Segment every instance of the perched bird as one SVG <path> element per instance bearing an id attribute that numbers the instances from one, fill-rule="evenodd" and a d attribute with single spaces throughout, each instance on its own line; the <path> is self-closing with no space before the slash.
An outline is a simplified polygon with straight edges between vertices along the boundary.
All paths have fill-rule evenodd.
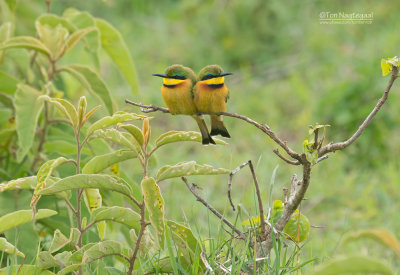
<path id="1" fill-rule="evenodd" d="M 226 112 L 226 103 L 229 98 L 229 91 L 224 82 L 224 76 L 233 74 L 231 73 L 223 72 L 223 69 L 217 65 L 209 65 L 202 69 L 199 73 L 196 84 L 194 88 L 194 102 L 196 107 L 199 112 L 213 113 Z M 211 136 L 220 134 L 219 135 L 230 138 L 230 135 L 225 126 L 222 117 L 217 115 L 210 115 L 211 123 Z"/>
<path id="2" fill-rule="evenodd" d="M 163 84 L 161 88 L 161 92 L 163 99 L 171 114 L 176 114 L 191 115 L 196 120 L 202 136 L 202 144 L 206 145 L 210 143 L 215 144 L 215 143 L 209 133 L 205 122 L 202 116 L 197 115 L 197 110 L 193 100 L 193 88 L 196 82 L 196 74 L 189 68 L 176 64 L 167 68 L 165 74 L 153 74 L 153 76 L 163 77 Z"/>

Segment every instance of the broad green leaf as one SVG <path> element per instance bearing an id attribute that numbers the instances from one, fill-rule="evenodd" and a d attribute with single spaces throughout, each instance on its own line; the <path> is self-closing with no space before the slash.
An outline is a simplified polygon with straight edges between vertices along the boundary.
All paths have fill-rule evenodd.
<path id="1" fill-rule="evenodd" d="M 167 165 L 163 167 L 158 170 L 156 178 L 157 182 L 159 182 L 166 179 L 194 175 L 211 175 L 224 174 L 228 174 L 232 171 L 222 168 L 213 168 L 212 166 L 204 164 L 205 165 L 199 165 L 194 161 L 185 162 L 179 163 L 173 166 Z"/>
<path id="2" fill-rule="evenodd" d="M 147 116 L 138 115 L 131 113 L 122 112 L 119 112 L 115 113 L 111 116 L 107 116 L 97 121 L 90 126 L 87 131 L 87 136 L 89 136 L 97 130 L 106 128 L 113 125 L 124 122 L 129 121 L 141 119 L 145 118 Z"/>
<path id="3" fill-rule="evenodd" d="M 63 16 L 77 28 L 80 29 L 84 29 L 90 27 L 96 27 L 95 19 L 94 19 L 90 13 L 86 12 L 82 12 L 72 8 L 70 8 L 64 11 Z M 83 39 L 83 41 L 85 44 L 85 48 L 93 58 L 95 62 L 97 67 L 99 66 L 98 54 L 100 46 L 100 36 L 99 32 L 96 28 L 96 31 L 88 33 Z"/>
<path id="4" fill-rule="evenodd" d="M 54 267 L 58 267 L 59 265 L 58 261 L 52 256 L 50 252 L 46 251 L 40 251 L 37 260 L 37 266 L 42 269 L 48 269 Z"/>
<path id="5" fill-rule="evenodd" d="M 139 231 L 140 227 L 140 215 L 132 210 L 131 209 L 117 206 L 111 207 L 102 207 L 97 209 L 92 212 L 91 217 L 91 222 L 106 221 L 112 221 L 124 224 Z"/>
<path id="6" fill-rule="evenodd" d="M 54 233 L 53 239 L 49 249 L 49 252 L 52 253 L 56 252 L 70 243 L 70 239 L 63 235 L 59 229 L 56 229 Z"/>
<path id="7" fill-rule="evenodd" d="M 3 92 L 10 95 L 14 94 L 17 88 L 17 84 L 19 83 L 19 80 L 8 74 L 4 72 L 0 71 L 0 92 Z"/>
<path id="8" fill-rule="evenodd" d="M 83 119 L 82 121 L 82 125 L 86 123 L 86 122 L 96 111 L 102 107 L 103 106 L 99 105 L 93 108 L 87 113 L 86 114 Z"/>
<path id="9" fill-rule="evenodd" d="M 43 147 L 47 153 L 55 153 L 63 155 L 76 155 L 77 151 L 77 145 L 63 140 L 53 140 L 49 141 L 45 141 L 47 142 L 43 145 Z M 90 149 L 86 147 L 82 147 L 84 148 L 81 148 L 81 154 L 86 155 L 92 155 L 92 153 Z"/>
<path id="10" fill-rule="evenodd" d="M 1 233 L 25 223 L 30 222 L 32 221 L 33 211 L 31 210 L 20 210 L 13 212 L 0 217 L 0 233 Z M 33 220 L 37 220 L 49 217 L 57 214 L 57 212 L 52 210 L 46 209 L 39 209 L 39 210 Z"/>
<path id="11" fill-rule="evenodd" d="M 72 252 L 68 251 L 65 251 L 58 254 L 54 255 L 54 257 L 57 261 L 59 263 L 58 266 L 63 266 L 61 267 L 68 266 L 71 264 L 70 260 L 69 260 L 72 255 Z"/>
<path id="12" fill-rule="evenodd" d="M 37 175 L 37 184 L 35 188 L 31 203 L 31 207 L 34 208 L 36 204 L 40 197 L 37 194 L 40 190 L 46 187 L 47 183 L 48 180 L 55 169 L 67 162 L 68 162 L 72 161 L 60 156 L 59 158 L 47 161 L 39 168 Z"/>
<path id="13" fill-rule="evenodd" d="M 18 36 L 20 37 L 15 37 L 11 38 L 4 42 L 0 44 L 0 50 L 4 50 L 14 48 L 24 48 L 30 50 L 34 50 L 38 52 L 42 53 L 48 56 L 51 56 L 51 52 L 46 46 L 46 45 L 39 40 L 35 38 L 28 36 Z"/>
<path id="14" fill-rule="evenodd" d="M 400 258 L 400 244 L 398 239 L 391 233 L 384 229 L 365 229 L 355 232 L 351 232 L 344 235 L 342 239 L 341 244 L 342 245 L 361 239 L 370 239 L 375 241 L 389 248 L 394 251 L 399 258 Z"/>
<path id="15" fill-rule="evenodd" d="M 129 159 L 135 158 L 137 155 L 133 152 L 129 150 L 125 150 L 124 149 L 103 155 L 93 157 L 90 160 L 82 169 L 82 173 L 87 174 L 94 174 L 98 173 L 107 168 L 110 167 L 115 164 Z"/>
<path id="16" fill-rule="evenodd" d="M 142 190 L 146 207 L 149 213 L 150 221 L 157 233 L 157 238 L 161 248 L 165 247 L 164 246 L 164 232 L 165 228 L 164 223 L 164 201 L 161 194 L 159 187 L 156 183 L 154 179 L 150 177 L 151 178 L 146 178 L 142 180 L 141 185 Z"/>
<path id="17" fill-rule="evenodd" d="M 71 228 L 70 233 L 70 235 L 69 240 L 72 245 L 75 246 L 78 244 L 79 238 L 81 234 L 78 228 Z M 86 218 L 85 216 L 82 220 L 82 228 L 86 227 L 86 221 L 85 223 Z"/>
<path id="18" fill-rule="evenodd" d="M 119 128 L 123 128 L 129 132 L 135 139 L 141 147 L 144 143 L 144 138 L 142 132 L 137 126 L 130 124 L 122 124 L 118 125 Z"/>
<path id="19" fill-rule="evenodd" d="M 71 123 L 74 129 L 77 129 L 78 125 L 78 115 L 77 111 L 73 105 L 71 103 L 64 99 L 56 98 L 51 98 L 47 95 L 43 95 L 41 98 L 53 104 L 57 107 L 59 111 L 67 117 Z"/>
<path id="20" fill-rule="evenodd" d="M 65 50 L 66 44 L 65 42 L 67 38 L 69 33 L 67 29 L 60 24 L 54 27 L 46 24 L 42 24 L 36 20 L 35 25 L 40 39 L 46 47 L 51 51 L 51 59 L 56 60 L 62 55 Z"/>
<path id="21" fill-rule="evenodd" d="M 47 270 L 40 269 L 40 268 L 34 265 L 26 265 L 28 264 L 20 265 L 16 265 L 10 266 L 0 269 L 0 275 L 49 275 L 53 275 L 56 274 Z"/>
<path id="22" fill-rule="evenodd" d="M 6 22 L 0 26 L 0 44 L 9 39 L 11 34 L 11 28 L 12 26 L 10 22 Z M 0 51 L 0 65 L 3 61 L 4 51 Z M 1 88 L 0 90 L 1 92 Z"/>
<path id="23" fill-rule="evenodd" d="M 29 151 L 33 144 L 34 137 L 38 119 L 43 106 L 43 100 L 41 97 L 41 93 L 35 89 L 27 85 L 19 84 L 17 90 L 15 94 L 14 104 L 16 111 L 16 125 L 17 129 L 18 141 L 19 148 L 17 154 L 17 161 L 21 161 Z"/>
<path id="24" fill-rule="evenodd" d="M 42 25 L 48 25 L 53 28 L 55 28 L 59 25 L 60 25 L 66 29 L 67 29 L 69 33 L 73 33 L 76 29 L 76 27 L 65 19 L 56 15 L 47 13 L 40 16 L 36 21 L 37 21 Z"/>
<path id="25" fill-rule="evenodd" d="M 169 131 L 159 136 L 156 141 L 156 147 L 160 147 L 166 144 L 177 142 L 187 141 L 202 142 L 201 134 L 199 132 L 191 131 Z M 213 138 L 216 143 L 217 144 L 226 145 L 229 144 L 222 140 L 215 138 Z"/>
<path id="26" fill-rule="evenodd" d="M 316 275 L 328 275 L 351 274 L 367 273 L 382 274 L 386 274 L 390 275 L 394 274 L 394 273 L 390 266 L 381 261 L 381 260 L 365 256 L 345 256 L 343 257 L 338 257 L 334 259 L 329 262 L 317 267 L 316 268 L 314 273 L 311 274 Z"/>
<path id="27" fill-rule="evenodd" d="M 62 191 L 77 189 L 86 188 L 95 188 L 108 190 L 117 192 L 125 195 L 130 196 L 131 192 L 130 186 L 122 179 L 114 176 L 106 175 L 79 174 L 68 177 L 62 179 L 56 182 L 52 185 L 38 192 L 39 195 L 50 195 L 58 193 Z"/>
<path id="28" fill-rule="evenodd" d="M 57 275 L 63 275 L 72 274 L 71 272 L 78 270 L 82 265 L 82 264 L 78 263 L 80 264 L 73 264 L 64 268 L 57 273 Z"/>
<path id="29" fill-rule="evenodd" d="M 68 52 L 70 50 L 85 36 L 89 33 L 97 30 L 95 27 L 88 27 L 90 28 L 81 29 L 76 31 L 69 36 L 66 42 L 66 46 L 65 49 L 64 54 Z"/>
<path id="30" fill-rule="evenodd" d="M 98 208 L 102 206 L 102 197 L 99 190 L 98 189 L 88 188 L 86 190 L 85 188 L 84 198 L 85 204 L 87 207 L 89 211 L 93 211 L 93 210 Z"/>
<path id="31" fill-rule="evenodd" d="M 147 255 L 153 255 L 157 252 L 158 248 L 150 231 L 148 227 L 146 227 L 143 234 L 140 244 L 139 250 L 140 256 L 144 257 Z M 136 243 L 138 238 L 134 229 L 131 229 L 129 232 L 130 238 L 135 246 Z"/>
<path id="32" fill-rule="evenodd" d="M 35 188 L 37 184 L 37 180 L 36 176 L 32 176 L 30 177 L 26 177 L 13 180 L 6 182 L 0 184 L 0 193 L 9 190 L 16 190 L 33 189 Z"/>
<path id="33" fill-rule="evenodd" d="M 115 241 L 109 240 L 107 241 L 100 242 L 94 245 L 84 252 L 83 256 L 82 261 L 83 264 L 87 264 L 103 257 L 108 256 L 119 254 L 122 252 L 122 247 L 120 243 Z"/>
<path id="34" fill-rule="evenodd" d="M 127 46 L 121 35 L 115 28 L 105 21 L 100 19 L 96 19 L 96 25 L 100 32 L 100 39 L 102 47 L 108 54 L 122 73 L 125 78 L 131 87 L 132 93 L 137 96 L 138 93 L 138 84 L 136 71 L 132 60 L 131 55 Z"/>
<path id="35" fill-rule="evenodd" d="M 5 238 L 1 238 L 0 236 L 0 251 L 4 252 L 11 255 L 15 254 L 20 257 L 24 258 L 25 256 L 23 253 L 18 250 L 15 246 L 8 242 L 7 241 Z"/>
<path id="36" fill-rule="evenodd" d="M 185 259 L 187 264 L 190 265 L 193 261 L 195 255 L 196 249 L 201 251 L 201 246 L 198 240 L 194 236 L 190 229 L 173 221 L 167 221 L 167 226 L 168 226 L 175 244 L 178 246 L 182 255 Z"/>
<path id="37" fill-rule="evenodd" d="M 106 107 L 109 113 L 112 114 L 116 109 L 116 105 L 113 100 L 110 92 L 104 81 L 100 75 L 96 71 L 91 68 L 87 66 L 81 65 L 67 65 L 69 66 L 60 67 L 58 70 L 67 72 L 74 77 L 90 92 L 97 96 L 102 100 Z"/>
<path id="38" fill-rule="evenodd" d="M 97 130 L 91 135 L 91 139 L 102 138 L 102 139 L 116 143 L 126 147 L 135 152 L 140 152 L 140 147 L 137 143 L 130 135 L 124 135 L 128 133 L 123 133 L 115 129 L 107 129 L 103 130 Z"/>

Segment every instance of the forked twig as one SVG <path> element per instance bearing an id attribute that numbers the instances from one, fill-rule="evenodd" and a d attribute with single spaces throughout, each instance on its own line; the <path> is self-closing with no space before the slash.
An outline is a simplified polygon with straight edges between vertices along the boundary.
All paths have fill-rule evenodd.
<path id="1" fill-rule="evenodd" d="M 231 196 L 232 180 L 234 175 L 247 165 L 248 165 L 252 174 L 253 180 L 255 185 L 257 197 L 260 216 L 260 223 L 262 236 L 264 236 L 266 232 L 266 223 L 264 217 L 264 213 L 262 199 L 260 190 L 257 178 L 255 172 L 254 167 L 251 160 L 249 160 L 236 168 L 229 174 L 228 187 L 228 198 L 233 209 L 235 212 L 235 209 Z"/>
<path id="2" fill-rule="evenodd" d="M 200 202 L 205 206 L 215 215 L 220 219 L 228 226 L 237 233 L 240 237 L 245 239 L 246 238 L 244 234 L 231 223 L 226 219 L 224 218 L 222 214 L 221 214 L 214 208 L 208 203 L 199 195 L 195 189 L 195 185 L 190 185 L 188 181 L 185 177 L 181 177 L 182 180 L 186 185 L 191 192 L 197 199 Z"/>

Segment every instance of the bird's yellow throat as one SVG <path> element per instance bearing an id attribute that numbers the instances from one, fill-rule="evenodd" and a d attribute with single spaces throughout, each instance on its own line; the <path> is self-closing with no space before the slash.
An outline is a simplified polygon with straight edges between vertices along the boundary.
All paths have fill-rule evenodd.
<path id="1" fill-rule="evenodd" d="M 205 83 L 209 85 L 216 85 L 223 84 L 224 82 L 224 77 L 216 77 L 214 78 L 209 79 L 203 81 L 205 82 Z"/>
<path id="2" fill-rule="evenodd" d="M 185 81 L 185 80 L 180 79 L 168 78 L 163 78 L 163 83 L 166 85 L 176 85 Z"/>

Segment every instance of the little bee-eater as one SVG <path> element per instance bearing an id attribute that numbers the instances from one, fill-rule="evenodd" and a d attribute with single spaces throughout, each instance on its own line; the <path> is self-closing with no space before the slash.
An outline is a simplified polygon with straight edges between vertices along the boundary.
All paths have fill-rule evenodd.
<path id="1" fill-rule="evenodd" d="M 197 115 L 197 110 L 193 100 L 193 88 L 196 82 L 196 74 L 189 68 L 178 64 L 167 67 L 165 74 L 153 74 L 153 76 L 163 77 L 163 84 L 161 88 L 161 92 L 163 99 L 171 114 L 176 114 L 191 115 L 196 120 L 202 136 L 202 144 L 206 145 L 210 143 L 216 144 L 208 132 L 205 122 L 201 116 Z"/>
<path id="2" fill-rule="evenodd" d="M 223 72 L 223 69 L 217 65 L 209 65 L 202 69 L 199 73 L 196 84 L 194 88 L 194 102 L 196 107 L 199 112 L 213 113 L 226 112 L 226 103 L 229 98 L 229 91 L 224 82 L 224 76 L 233 74 L 231 73 Z M 230 138 L 230 135 L 225 126 L 222 117 L 217 115 L 210 115 L 211 123 L 211 136 L 220 134 L 219 135 Z"/>

